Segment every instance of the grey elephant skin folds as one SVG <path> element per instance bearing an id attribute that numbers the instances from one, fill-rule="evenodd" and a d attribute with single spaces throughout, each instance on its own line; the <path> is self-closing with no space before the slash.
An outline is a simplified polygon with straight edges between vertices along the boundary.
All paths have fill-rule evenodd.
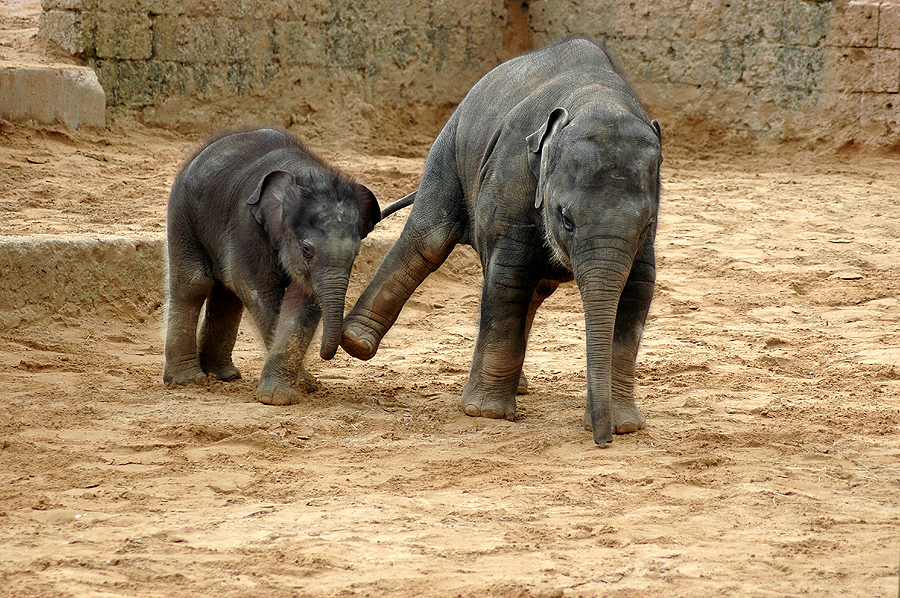
<path id="1" fill-rule="evenodd" d="M 484 274 L 479 331 L 468 381 L 462 393 L 461 407 L 468 415 L 514 419 L 516 398 L 529 333 L 538 306 L 562 283 L 574 279 L 580 290 L 585 313 L 587 353 L 587 407 L 583 421 L 600 447 L 613 440 L 613 434 L 641 429 L 645 421 L 634 399 L 635 361 L 654 289 L 656 274 L 654 248 L 659 197 L 659 170 L 662 159 L 660 130 L 602 48 L 588 39 L 571 39 L 507 61 L 490 71 L 471 89 L 441 131 L 431 149 L 406 226 L 365 292 L 345 319 L 341 345 L 351 355 L 366 360 L 374 356 L 381 341 L 418 285 L 443 263 L 457 243 L 471 244 L 480 256 Z"/>
<path id="2" fill-rule="evenodd" d="M 241 377 L 231 357 L 244 307 L 260 329 L 267 353 L 256 396 L 263 403 L 281 405 L 294 403 L 315 387 L 315 380 L 305 371 L 303 360 L 320 318 L 323 324 L 321 358 L 332 359 L 339 345 L 345 298 L 351 269 L 363 239 L 381 218 L 378 202 L 370 190 L 327 165 L 287 132 L 270 128 L 227 133 L 207 143 L 189 159 L 177 177 L 170 194 L 167 217 L 168 276 L 164 382 L 171 384 L 204 384 L 211 377 L 226 381 Z"/>

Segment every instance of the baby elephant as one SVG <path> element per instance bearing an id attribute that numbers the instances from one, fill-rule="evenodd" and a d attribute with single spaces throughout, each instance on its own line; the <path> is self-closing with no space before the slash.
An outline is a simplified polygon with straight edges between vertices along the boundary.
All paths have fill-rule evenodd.
<path id="1" fill-rule="evenodd" d="M 362 240 L 381 218 L 378 202 L 370 190 L 327 165 L 284 130 L 262 129 L 226 134 L 206 144 L 184 165 L 171 190 L 167 213 L 168 283 L 164 381 L 173 385 L 204 384 L 209 376 L 228 381 L 242 376 L 231 357 L 244 307 L 249 311 L 261 333 L 268 352 L 257 391 L 258 401 L 274 405 L 293 404 L 316 383 L 302 363 L 320 317 L 324 320 L 320 357 L 331 360 L 340 342 L 344 303 L 351 269 Z M 205 313 L 198 330 L 198 321 L 205 302 Z"/>

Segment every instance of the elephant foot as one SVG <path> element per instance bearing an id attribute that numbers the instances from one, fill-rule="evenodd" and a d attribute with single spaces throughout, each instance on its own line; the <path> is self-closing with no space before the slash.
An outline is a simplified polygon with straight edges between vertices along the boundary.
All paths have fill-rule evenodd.
<path id="1" fill-rule="evenodd" d="M 164 383 L 169 386 L 204 386 L 208 384 L 209 380 L 207 375 L 198 367 L 198 368 L 180 372 L 172 372 L 168 370 L 164 371 Z"/>
<path id="2" fill-rule="evenodd" d="M 382 337 L 378 333 L 365 323 L 365 319 L 360 317 L 351 315 L 346 317 L 344 321 L 341 342 L 341 347 L 350 355 L 361 360 L 370 360 L 376 353 Z"/>
<path id="3" fill-rule="evenodd" d="M 614 434 L 624 434 L 636 432 L 644 427 L 645 423 L 645 419 L 635 404 L 634 406 L 614 408 L 612 415 L 612 430 Z M 583 414 L 583 425 L 586 431 L 592 431 L 592 423 L 589 409 Z"/>
<path id="4" fill-rule="evenodd" d="M 303 369 L 292 382 L 281 377 L 263 374 L 257 389 L 257 400 L 262 403 L 270 405 L 279 406 L 298 404 L 309 394 L 318 389 L 318 381 Z"/>
<path id="5" fill-rule="evenodd" d="M 227 382 L 237 380 L 242 378 L 241 372 L 232 362 L 226 365 L 217 367 L 205 368 L 204 369 L 209 377 L 214 377 L 217 381 Z"/>
<path id="6" fill-rule="evenodd" d="M 520 374 L 518 385 L 516 392 L 517 395 L 525 395 L 529 393 L 528 380 L 524 374 Z"/>
<path id="7" fill-rule="evenodd" d="M 514 420 L 516 415 L 516 406 L 514 396 L 511 401 L 485 397 L 478 397 L 464 393 L 461 401 L 460 408 L 466 415 L 474 417 L 482 417 L 494 419 L 501 419 Z"/>

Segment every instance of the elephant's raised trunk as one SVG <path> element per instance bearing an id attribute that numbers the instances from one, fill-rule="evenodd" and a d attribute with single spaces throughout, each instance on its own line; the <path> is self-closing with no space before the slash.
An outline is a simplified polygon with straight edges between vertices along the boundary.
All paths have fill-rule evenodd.
<path id="1" fill-rule="evenodd" d="M 315 276 L 314 285 L 317 298 L 322 314 L 323 329 L 320 355 L 322 359 L 329 360 L 333 358 L 340 343 L 341 337 L 345 298 L 349 280 L 349 269 L 345 271 L 326 271 Z"/>
<path id="2" fill-rule="evenodd" d="M 586 337 L 588 404 L 595 444 L 602 446 L 612 441 L 613 428 L 611 411 L 613 344 L 618 303 L 630 271 L 632 259 L 630 252 L 613 241 L 600 239 L 587 248 L 583 242 L 573 257 L 574 274 L 582 297 L 585 317 Z"/>

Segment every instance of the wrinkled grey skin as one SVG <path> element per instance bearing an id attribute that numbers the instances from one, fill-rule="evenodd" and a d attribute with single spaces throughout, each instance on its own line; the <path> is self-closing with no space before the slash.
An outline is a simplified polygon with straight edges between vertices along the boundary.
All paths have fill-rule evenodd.
<path id="1" fill-rule="evenodd" d="M 167 225 L 169 259 L 164 381 L 171 384 L 204 384 L 211 374 L 221 381 L 241 378 L 231 357 L 244 307 L 248 310 L 260 331 L 268 352 L 257 391 L 259 402 L 280 405 L 295 403 L 316 384 L 302 363 L 319 320 L 324 321 L 320 357 L 331 360 L 339 345 L 345 296 L 352 266 L 363 239 L 381 218 L 376 197 L 363 185 L 349 181 L 309 152 L 288 133 L 270 128 L 229 134 L 204 146 L 186 165 L 174 183 L 169 199 Z M 206 309 L 198 331 L 198 321 L 205 301 Z"/>
<path id="2" fill-rule="evenodd" d="M 369 360 L 407 300 L 423 279 L 441 265 L 456 244 L 465 242 L 478 250 L 484 273 L 480 328 L 469 378 L 460 405 L 468 415 L 513 419 L 528 334 L 539 306 L 563 282 L 575 279 L 581 293 L 586 320 L 588 405 L 583 421 L 600 447 L 611 441 L 614 433 L 634 432 L 646 423 L 634 400 L 635 359 L 655 285 L 654 241 L 659 198 L 660 132 L 601 48 L 589 40 L 573 39 L 515 58 L 495 68 L 473 87 L 440 133 L 430 151 L 413 207 L 401 236 L 345 321 L 341 345 L 350 355 Z"/>

